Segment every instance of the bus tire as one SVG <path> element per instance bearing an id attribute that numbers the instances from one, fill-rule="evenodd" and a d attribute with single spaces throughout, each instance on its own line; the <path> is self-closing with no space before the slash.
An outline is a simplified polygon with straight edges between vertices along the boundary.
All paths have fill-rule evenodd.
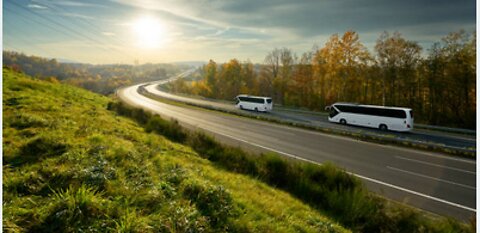
<path id="1" fill-rule="evenodd" d="M 257 112 L 258 112 L 258 108 L 256 106 L 254 110 Z"/>
<path id="2" fill-rule="evenodd" d="M 344 125 L 348 124 L 347 123 L 345 119 L 340 119 L 340 124 Z"/>
<path id="3" fill-rule="evenodd" d="M 239 106 L 242 111 L 244 109 L 242 105 Z"/>
<path id="4" fill-rule="evenodd" d="M 383 131 L 387 131 L 388 130 L 388 126 L 384 124 L 380 124 L 379 127 L 379 129 Z"/>

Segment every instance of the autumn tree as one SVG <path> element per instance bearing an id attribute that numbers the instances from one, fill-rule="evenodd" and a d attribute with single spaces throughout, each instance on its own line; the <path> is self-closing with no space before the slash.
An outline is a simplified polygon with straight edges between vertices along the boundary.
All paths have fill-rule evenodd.
<path id="1" fill-rule="evenodd" d="M 285 98 L 287 94 L 288 96 L 287 89 L 288 86 L 291 81 L 294 67 L 296 60 L 296 56 L 291 50 L 287 48 L 280 49 L 280 64 L 278 78 L 274 79 L 273 86 L 275 90 L 274 97 L 278 103 L 283 105 L 285 102 Z"/>
<path id="2" fill-rule="evenodd" d="M 312 62 L 313 52 L 305 52 L 301 57 L 294 71 L 291 84 L 289 85 L 290 95 L 290 103 L 297 106 L 303 106 L 311 108 L 315 108 L 315 102 L 316 96 L 314 92 L 315 85 L 315 81 L 313 73 L 313 67 Z"/>
<path id="3" fill-rule="evenodd" d="M 258 82 L 257 75 L 255 71 L 253 63 L 252 64 L 249 60 L 243 64 L 242 65 L 241 74 L 242 82 L 242 86 L 239 94 L 243 94 L 258 95 Z"/>
<path id="4" fill-rule="evenodd" d="M 241 73 L 242 67 L 240 63 L 237 59 L 231 59 L 228 63 L 224 63 L 221 67 L 219 74 L 218 81 L 219 86 L 221 86 L 218 91 L 220 98 L 230 100 L 234 98 L 239 93 L 242 86 L 242 82 L 243 82 Z"/>
<path id="5" fill-rule="evenodd" d="M 276 48 L 275 49 L 267 54 L 264 60 L 264 63 L 260 76 L 261 77 L 260 84 L 262 88 L 262 92 L 261 92 L 263 95 L 274 96 L 274 82 L 278 77 L 280 66 L 280 56 L 281 50 Z"/>
<path id="6" fill-rule="evenodd" d="M 317 92 L 321 96 L 320 99 L 324 101 L 324 105 L 330 104 L 336 101 L 356 101 L 361 94 L 362 90 L 361 85 L 364 77 L 362 72 L 367 66 L 370 60 L 370 55 L 363 44 L 359 41 L 359 37 L 357 33 L 353 31 L 347 31 L 341 38 L 336 34 L 332 35 L 323 48 L 317 51 L 313 60 L 315 76 L 319 83 Z"/>
<path id="7" fill-rule="evenodd" d="M 396 32 L 391 35 L 387 32 L 383 32 L 380 36 L 375 45 L 375 50 L 377 53 L 376 59 L 382 71 L 382 104 L 395 105 L 403 104 L 412 106 L 419 80 L 416 74 L 417 66 L 419 64 L 421 48 L 417 42 L 409 41 L 403 38 L 400 33 Z M 405 101 L 398 101 L 401 99 Z M 387 99 L 387 93 L 389 94 Z"/>
<path id="8" fill-rule="evenodd" d="M 202 86 L 206 86 L 202 89 L 205 89 L 204 93 L 207 93 L 207 97 L 213 97 L 212 93 L 216 93 L 218 92 L 217 81 L 217 64 L 212 60 L 210 60 L 208 64 L 204 66 L 203 70 L 204 74 L 204 78 Z"/>
<path id="9" fill-rule="evenodd" d="M 429 55 L 425 62 L 425 67 L 426 81 L 428 89 L 428 100 L 425 104 L 428 110 L 428 121 L 437 124 L 451 124 L 455 122 L 459 126 L 471 128 L 475 128 L 476 96 L 476 89 L 475 85 L 476 79 L 476 48 L 475 44 L 476 38 L 475 33 L 469 34 L 462 30 L 457 32 L 451 33 L 442 39 L 441 43 L 435 43 L 430 50 Z"/>

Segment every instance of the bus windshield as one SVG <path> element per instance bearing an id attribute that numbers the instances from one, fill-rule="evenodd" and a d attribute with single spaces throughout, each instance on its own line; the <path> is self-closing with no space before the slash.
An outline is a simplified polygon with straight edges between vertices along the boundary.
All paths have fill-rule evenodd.
<path id="1" fill-rule="evenodd" d="M 334 117 L 339 113 L 335 108 L 331 107 L 330 108 L 329 116 L 332 118 Z"/>

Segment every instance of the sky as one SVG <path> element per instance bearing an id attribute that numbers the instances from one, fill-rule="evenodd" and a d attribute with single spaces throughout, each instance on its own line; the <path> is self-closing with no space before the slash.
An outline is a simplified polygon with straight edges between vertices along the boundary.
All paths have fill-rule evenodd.
<path id="1" fill-rule="evenodd" d="M 299 56 L 315 47 L 321 48 L 332 35 L 336 33 L 340 35 L 349 29 L 359 33 L 361 42 L 372 52 L 377 39 L 382 32 L 400 32 L 406 39 L 418 42 L 426 53 L 433 43 L 439 41 L 449 33 L 463 29 L 470 33 L 476 30 L 476 0 L 306 0 L 195 0 L 108 0 L 102 1 L 84 0 L 3 0 L 3 49 L 21 52 L 26 54 L 71 61 L 96 64 L 125 63 L 159 63 L 185 61 L 206 61 L 212 59 L 220 63 L 225 62 L 233 58 L 262 64 L 267 53 L 275 48 L 289 48 Z"/>

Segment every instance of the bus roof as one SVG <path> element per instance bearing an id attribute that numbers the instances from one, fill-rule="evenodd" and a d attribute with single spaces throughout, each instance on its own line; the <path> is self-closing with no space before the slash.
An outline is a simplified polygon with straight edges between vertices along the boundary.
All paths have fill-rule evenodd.
<path id="1" fill-rule="evenodd" d="M 405 110 L 411 110 L 411 108 L 400 107 L 388 106 L 370 105 L 363 105 L 355 103 L 342 102 L 338 102 L 331 105 L 337 105 L 337 104 L 342 105 L 357 106 L 362 107 L 366 107 L 381 108 L 388 109 Z"/>
<path id="2" fill-rule="evenodd" d="M 241 94 L 236 96 L 237 97 L 245 97 L 256 98 L 271 99 L 271 97 L 257 96 L 248 95 L 244 94 Z"/>

